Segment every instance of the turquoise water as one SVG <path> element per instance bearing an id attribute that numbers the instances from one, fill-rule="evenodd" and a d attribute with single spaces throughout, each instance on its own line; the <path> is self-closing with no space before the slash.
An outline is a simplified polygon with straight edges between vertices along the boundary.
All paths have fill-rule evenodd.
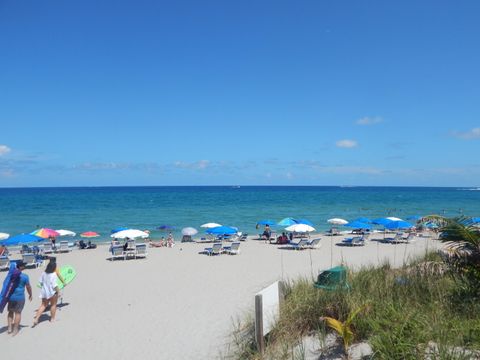
<path id="1" fill-rule="evenodd" d="M 203 223 L 214 222 L 237 227 L 243 232 L 256 233 L 255 224 L 262 219 L 272 219 L 278 221 L 285 217 L 305 218 L 313 222 L 318 230 L 328 229 L 327 218 L 338 217 L 350 220 L 362 216 L 373 218 L 387 216 L 406 217 L 410 215 L 426 215 L 434 213 L 449 216 L 464 214 L 470 216 L 480 216 L 480 190 L 460 188 L 372 187 L 226 187 L 125 187 L 71 188 L 0 188 L 0 232 L 15 234 L 33 231 L 37 226 L 58 229 L 68 229 L 76 232 L 95 231 L 102 235 L 101 240 L 106 240 L 112 229 L 122 226 L 133 228 L 152 230 L 159 226 L 166 224 L 175 226 L 179 235 L 181 228 L 188 226 L 198 227 Z M 153 234 L 160 236 L 160 231 Z"/>

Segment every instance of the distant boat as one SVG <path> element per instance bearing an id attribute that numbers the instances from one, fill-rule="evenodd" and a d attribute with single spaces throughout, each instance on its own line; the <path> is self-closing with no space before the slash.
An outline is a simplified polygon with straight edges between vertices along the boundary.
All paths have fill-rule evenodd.
<path id="1" fill-rule="evenodd" d="M 237 189 L 242 187 L 238 185 L 230 187 L 233 189 Z"/>

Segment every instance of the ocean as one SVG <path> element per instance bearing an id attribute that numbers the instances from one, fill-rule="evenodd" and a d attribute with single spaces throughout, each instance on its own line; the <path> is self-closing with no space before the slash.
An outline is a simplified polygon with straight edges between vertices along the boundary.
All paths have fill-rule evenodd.
<path id="1" fill-rule="evenodd" d="M 112 229 L 122 227 L 153 230 L 152 237 L 158 237 L 163 234 L 155 229 L 162 225 L 171 225 L 176 227 L 175 235 L 179 239 L 181 228 L 191 226 L 201 230 L 200 225 L 207 222 L 216 222 L 224 225 L 235 226 L 241 231 L 252 234 L 259 232 L 255 228 L 256 223 L 264 218 L 278 221 L 286 217 L 303 218 L 313 222 L 318 231 L 329 229 L 327 219 L 337 217 L 351 220 L 360 217 L 372 218 L 390 216 L 405 218 L 412 215 L 438 214 L 448 216 L 480 216 L 480 188 L 380 187 L 290 186 L 218 186 L 160 187 L 86 187 L 64 188 L 0 188 L 0 231 L 13 235 L 30 232 L 39 227 L 71 230 L 76 232 L 95 231 L 101 234 L 100 241 L 107 240 Z"/>

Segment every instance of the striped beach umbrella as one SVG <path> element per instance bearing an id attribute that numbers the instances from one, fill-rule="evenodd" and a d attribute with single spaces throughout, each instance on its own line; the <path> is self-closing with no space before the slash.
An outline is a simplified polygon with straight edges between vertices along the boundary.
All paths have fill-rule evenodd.
<path id="1" fill-rule="evenodd" d="M 45 239 L 52 237 L 57 237 L 61 235 L 55 230 L 47 228 L 42 228 L 37 230 L 36 230 L 31 233 L 33 235 L 38 236 Z"/>
<path id="2" fill-rule="evenodd" d="M 92 231 L 87 231 L 89 232 L 85 232 L 80 235 L 81 237 L 86 238 L 91 238 L 101 236 L 97 233 Z"/>

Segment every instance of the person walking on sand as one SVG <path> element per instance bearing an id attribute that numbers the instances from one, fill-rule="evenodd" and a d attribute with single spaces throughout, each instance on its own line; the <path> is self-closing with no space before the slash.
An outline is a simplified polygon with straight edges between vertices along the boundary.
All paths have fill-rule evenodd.
<path id="1" fill-rule="evenodd" d="M 18 279 L 18 283 L 16 287 L 13 291 L 9 299 L 7 309 L 8 313 L 7 318 L 8 328 L 7 332 L 13 336 L 17 335 L 19 331 L 21 319 L 21 313 L 24 307 L 25 303 L 25 289 L 27 290 L 29 297 L 29 301 L 33 300 L 32 299 L 32 289 L 30 284 L 28 275 L 22 272 L 25 268 L 25 264 L 22 260 L 16 261 L 16 266 L 20 273 Z"/>
<path id="2" fill-rule="evenodd" d="M 37 311 L 32 327 L 35 327 L 38 323 L 40 316 L 44 312 L 48 305 L 50 305 L 50 311 L 51 313 L 50 322 L 53 322 L 55 320 L 57 301 L 59 293 L 59 289 L 57 283 L 58 278 L 56 274 L 56 262 L 50 262 L 47 266 L 45 270 L 40 279 L 41 288 L 40 297 L 43 301 Z"/>

